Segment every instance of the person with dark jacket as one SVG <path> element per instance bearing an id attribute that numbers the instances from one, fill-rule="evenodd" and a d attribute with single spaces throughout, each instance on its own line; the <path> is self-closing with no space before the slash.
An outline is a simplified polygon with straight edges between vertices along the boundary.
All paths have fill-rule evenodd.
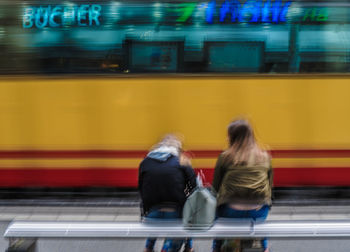
<path id="1" fill-rule="evenodd" d="M 236 120 L 229 125 L 228 130 L 229 148 L 219 155 L 214 172 L 213 187 L 217 193 L 217 213 L 218 217 L 235 218 L 247 218 L 255 220 L 265 220 L 268 214 L 271 203 L 272 180 L 273 181 L 270 156 L 266 151 L 260 148 L 256 142 L 253 131 L 247 120 Z M 213 252 L 219 252 L 223 241 L 216 238 L 213 243 Z M 262 245 L 265 252 L 269 251 L 267 240 L 263 238 Z"/>
<path id="2" fill-rule="evenodd" d="M 191 166 L 190 160 L 182 153 L 182 142 L 174 135 L 169 134 L 148 153 L 146 157 L 141 163 L 139 169 L 139 183 L 138 187 L 142 202 L 142 213 L 146 218 L 167 219 L 174 219 L 182 217 L 182 211 L 188 192 L 196 187 L 196 176 L 194 171 Z M 149 252 L 153 251 L 156 240 L 155 238 L 147 238 L 145 252 Z M 185 245 L 184 251 L 189 252 L 193 251 L 192 243 L 192 239 L 187 239 Z M 167 251 L 165 247 L 171 240 L 167 239 L 163 247 L 162 251 Z"/>

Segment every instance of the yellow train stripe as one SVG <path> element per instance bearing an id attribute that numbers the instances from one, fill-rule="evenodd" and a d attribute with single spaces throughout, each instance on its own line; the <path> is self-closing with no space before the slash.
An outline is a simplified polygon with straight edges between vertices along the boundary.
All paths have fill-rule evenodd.
<path id="1" fill-rule="evenodd" d="M 129 168 L 131 169 L 138 168 L 140 163 L 143 159 L 24 159 L 12 160 L 0 159 L 0 168 L 30 168 L 81 168 L 91 167 L 120 168 Z M 193 159 L 192 162 L 194 168 L 214 168 L 216 159 Z"/>
<path id="2" fill-rule="evenodd" d="M 13 169 L 20 168 L 60 168 L 64 169 L 79 168 L 83 169 L 88 167 L 105 168 L 128 168 L 133 169 L 139 166 L 141 159 L 57 159 L 59 160 L 51 159 L 22 159 L 20 160 L 0 160 L 0 168 L 15 168 Z"/>
<path id="3" fill-rule="evenodd" d="M 226 147 L 226 127 L 233 118 L 243 115 L 251 119 L 259 140 L 274 149 L 283 147 L 288 149 L 292 146 L 298 148 L 348 148 L 350 141 L 350 117 L 345 115 L 349 114 L 350 102 L 350 93 L 349 76 L 295 75 L 259 76 L 185 76 L 164 75 L 157 77 L 153 76 L 125 78 L 111 77 L 96 78 L 48 77 L 0 78 L 0 129 L 1 149 L 89 149 L 98 147 L 104 149 L 147 149 L 159 140 L 162 135 L 169 132 L 179 132 L 185 136 L 185 147 L 189 149 L 222 149 Z"/>
<path id="4" fill-rule="evenodd" d="M 319 168 L 326 167 L 324 168 L 335 167 L 350 167 L 350 158 L 275 158 L 277 159 L 272 159 L 272 165 L 273 167 L 284 168 L 307 168 L 305 167 L 313 168 L 311 167 Z"/>
<path id="5" fill-rule="evenodd" d="M 17 169 L 28 168 L 51 168 L 72 169 L 70 168 L 84 169 L 89 167 L 100 168 L 114 168 L 133 169 L 138 168 L 142 158 L 116 159 L 84 159 L 15 159 L 11 160 L 7 159 L 0 159 L 0 169 L 9 168 Z M 274 158 L 271 165 L 275 168 L 309 168 L 350 167 L 350 158 Z M 216 159 L 212 158 L 208 159 L 204 158 L 193 158 L 192 163 L 194 168 L 211 169 L 215 167 Z"/>

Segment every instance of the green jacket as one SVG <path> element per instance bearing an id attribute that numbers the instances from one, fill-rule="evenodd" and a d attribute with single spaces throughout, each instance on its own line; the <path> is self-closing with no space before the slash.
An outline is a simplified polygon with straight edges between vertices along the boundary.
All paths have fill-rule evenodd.
<path id="1" fill-rule="evenodd" d="M 220 154 L 215 167 L 213 183 L 213 187 L 216 192 L 218 192 L 217 199 L 217 204 L 218 206 L 229 203 L 244 204 L 264 204 L 271 205 L 271 193 L 273 177 L 273 171 L 271 165 L 270 159 L 263 163 L 251 165 L 233 165 L 233 161 L 225 161 L 223 154 Z"/>

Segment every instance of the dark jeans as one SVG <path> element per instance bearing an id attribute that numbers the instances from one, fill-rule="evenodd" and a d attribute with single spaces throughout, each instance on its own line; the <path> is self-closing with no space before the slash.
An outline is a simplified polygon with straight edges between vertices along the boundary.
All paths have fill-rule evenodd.
<path id="1" fill-rule="evenodd" d="M 218 208 L 217 215 L 219 217 L 232 218 L 251 219 L 255 221 L 264 221 L 267 217 L 269 211 L 269 207 L 268 205 L 264 205 L 261 209 L 257 210 L 237 210 L 233 209 L 226 205 L 223 205 Z M 223 241 L 223 240 L 214 239 L 213 244 L 213 250 L 215 250 L 219 251 L 222 245 Z M 265 250 L 268 247 L 267 240 L 265 237 L 262 241 L 262 245 Z"/>
<path id="2" fill-rule="evenodd" d="M 175 210 L 171 212 L 165 212 L 158 209 L 153 209 L 147 214 L 146 218 L 155 219 L 177 219 L 181 218 L 181 211 L 179 210 Z M 166 248 L 162 248 L 166 251 L 167 251 L 168 247 L 172 247 L 172 244 L 176 244 L 180 246 L 179 250 L 180 249 L 184 241 L 183 239 L 177 240 L 179 239 L 174 240 L 170 239 L 167 238 L 164 243 L 164 246 L 166 246 Z M 156 239 L 157 238 L 148 238 L 146 241 L 146 248 L 153 250 L 155 245 Z M 187 238 L 185 242 L 185 248 L 191 248 L 193 247 L 193 243 L 191 238 Z"/>

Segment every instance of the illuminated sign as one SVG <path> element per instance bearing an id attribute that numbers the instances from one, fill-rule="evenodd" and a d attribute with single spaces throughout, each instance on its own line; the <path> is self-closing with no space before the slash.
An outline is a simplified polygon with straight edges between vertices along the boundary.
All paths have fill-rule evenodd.
<path id="1" fill-rule="evenodd" d="M 288 22 L 315 22 L 319 23 L 328 21 L 329 12 L 328 8 L 320 7 L 309 7 L 299 6 L 297 11 L 291 0 L 209 0 L 201 2 L 173 3 L 158 3 L 151 5 L 145 2 L 137 3 L 119 3 L 119 2 L 103 5 L 103 13 L 101 4 L 75 4 L 47 5 L 25 7 L 23 14 L 23 28 L 37 28 L 41 29 L 47 27 L 53 28 L 62 27 L 89 27 L 105 25 L 111 26 L 116 25 L 122 26 L 126 25 L 145 24 L 170 25 L 177 23 L 186 25 L 195 24 L 209 24 L 258 23 L 267 23 L 276 24 Z"/>
<path id="2" fill-rule="evenodd" d="M 267 1 L 259 0 L 248 0 L 242 4 L 237 0 L 225 0 L 219 7 L 219 22 L 246 22 L 255 23 L 259 22 L 266 23 L 275 23 L 286 22 L 286 16 L 291 4 L 291 0 L 284 3 L 280 0 L 265 0 Z M 213 0 L 207 4 L 206 15 L 206 23 L 213 23 L 214 17 L 217 11 L 216 2 L 217 1 Z"/>
<path id="3" fill-rule="evenodd" d="M 61 27 L 65 25 L 90 26 L 99 26 L 100 24 L 99 19 L 101 15 L 101 5 L 95 5 L 97 4 L 89 5 L 85 4 L 78 6 L 60 6 L 62 5 L 53 6 L 27 7 L 24 9 L 23 22 L 23 28 L 30 28 L 34 27 L 38 28 L 51 27 Z"/>
<path id="4" fill-rule="evenodd" d="M 314 22 L 323 22 L 328 21 L 328 9 L 326 8 L 311 8 L 306 11 L 304 16 L 303 17 L 302 21 L 305 22 L 309 21 Z"/>
<path id="5" fill-rule="evenodd" d="M 176 19 L 176 22 L 186 22 L 192 15 L 196 9 L 197 7 L 197 3 L 182 3 L 176 5 L 176 8 L 169 8 L 169 11 L 179 13 L 180 16 Z"/>

